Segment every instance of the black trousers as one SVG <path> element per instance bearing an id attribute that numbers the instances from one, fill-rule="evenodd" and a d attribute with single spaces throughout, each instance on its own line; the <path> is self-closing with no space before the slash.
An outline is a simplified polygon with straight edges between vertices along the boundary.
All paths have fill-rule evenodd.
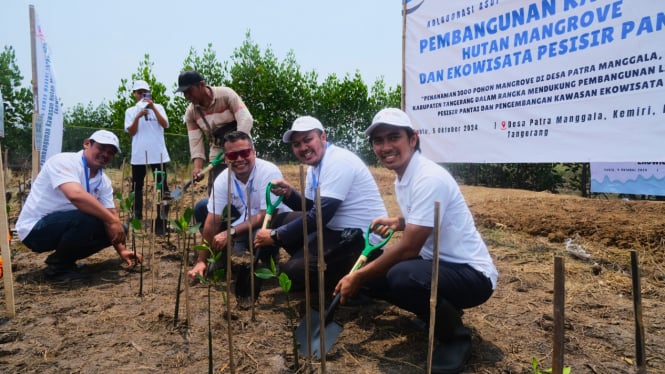
<path id="1" fill-rule="evenodd" d="M 146 169 L 146 165 L 132 165 L 132 190 L 134 193 L 134 218 L 143 219 L 143 196 L 144 182 L 147 171 Z M 167 180 L 169 178 L 162 178 L 162 176 L 166 174 L 159 173 L 157 174 L 156 183 L 158 184 L 162 183 L 162 193 L 168 193 L 169 191 Z M 155 170 L 164 171 L 162 168 L 162 164 L 150 164 L 149 166 L 154 174 Z"/>
<path id="2" fill-rule="evenodd" d="M 326 267 L 324 274 L 326 292 L 331 292 L 341 278 L 349 272 L 364 248 L 364 242 L 362 230 L 358 229 L 346 229 L 342 231 L 337 231 L 323 228 L 323 237 L 324 258 Z M 315 231 L 307 235 L 309 264 L 305 264 L 304 253 L 304 237 L 295 244 L 283 246 L 291 258 L 281 266 L 281 270 L 288 275 L 292 282 L 291 291 L 305 291 L 305 270 L 309 271 L 310 290 L 318 290 L 318 241 L 317 232 Z M 273 228 L 278 227 L 302 216 L 302 212 L 288 212 L 275 215 L 272 224 Z"/>

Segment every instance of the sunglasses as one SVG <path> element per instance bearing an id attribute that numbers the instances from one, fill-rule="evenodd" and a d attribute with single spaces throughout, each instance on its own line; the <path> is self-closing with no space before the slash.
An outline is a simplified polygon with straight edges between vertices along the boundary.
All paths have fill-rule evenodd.
<path id="1" fill-rule="evenodd" d="M 229 152 L 225 153 L 225 156 L 228 160 L 233 161 L 237 160 L 240 156 L 241 158 L 246 159 L 250 156 L 253 149 L 249 148 L 247 149 L 231 152 Z"/>

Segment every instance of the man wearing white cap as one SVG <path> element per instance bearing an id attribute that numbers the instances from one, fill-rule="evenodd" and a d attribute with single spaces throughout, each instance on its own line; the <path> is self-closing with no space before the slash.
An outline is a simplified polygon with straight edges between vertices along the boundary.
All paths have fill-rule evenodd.
<path id="1" fill-rule="evenodd" d="M 136 80 L 132 92 L 137 104 L 126 110 L 124 127 L 126 132 L 132 137 L 132 150 L 130 162 L 132 166 L 132 189 L 134 193 L 134 218 L 143 219 L 143 190 L 146 171 L 148 164 L 153 172 L 160 170 L 156 177 L 156 184 L 161 187 L 162 194 L 167 194 L 169 190 L 163 167 L 170 159 L 165 142 L 164 131 L 169 125 L 166 113 L 162 105 L 154 102 L 150 93 L 150 86 L 144 80 Z M 155 233 L 162 236 L 165 231 L 165 224 L 167 220 L 162 219 L 162 215 L 166 215 L 161 210 L 161 206 L 157 205 L 155 224 Z"/>
<path id="2" fill-rule="evenodd" d="M 20 239 L 28 248 L 38 253 L 53 251 L 46 259 L 47 267 L 44 274 L 50 279 L 59 281 L 85 278 L 87 274 L 79 273 L 75 261 L 85 258 L 104 248 L 112 245 L 125 263 L 131 265 L 133 260 L 142 261 L 141 256 L 126 249 L 126 232 L 115 209 L 111 180 L 103 172 L 103 168 L 109 164 L 120 151 L 118 137 L 108 130 L 99 130 L 83 141 L 83 151 L 60 153 L 48 159 L 33 184 L 15 226 Z"/>
<path id="3" fill-rule="evenodd" d="M 284 196 L 284 203 L 296 212 L 278 214 L 273 220 L 273 230 L 258 230 L 254 244 L 258 246 L 280 245 L 292 256 L 281 268 L 292 281 L 292 290 L 296 291 L 305 289 L 304 275 L 306 267 L 304 262 L 302 210 L 307 210 L 307 217 L 310 279 L 314 286 L 317 280 L 318 262 L 316 213 L 317 209 L 315 205 L 317 186 L 320 190 L 326 272 L 325 276 L 326 290 L 332 290 L 339 279 L 350 270 L 363 248 L 362 232 L 367 231 L 371 218 L 386 215 L 386 209 L 375 181 L 368 168 L 357 155 L 345 149 L 336 146 L 329 142 L 320 120 L 310 116 L 296 118 L 291 129 L 283 135 L 283 142 L 290 144 L 295 155 L 300 161 L 308 165 L 305 191 L 306 207 L 302 207 L 300 194 L 284 180 L 273 181 L 273 193 Z M 353 231 L 359 235 L 350 235 Z"/>
<path id="4" fill-rule="evenodd" d="M 374 152 L 383 165 L 396 173 L 395 192 L 402 215 L 395 217 L 379 217 L 372 220 L 373 232 L 387 236 L 389 229 L 403 232 L 399 241 L 387 247 L 379 257 L 354 273 L 344 276 L 335 289 L 335 293 L 341 293 L 341 302 L 358 293 L 365 283 L 363 291 L 371 296 L 386 300 L 415 314 L 424 321 L 429 321 L 429 313 L 434 242 L 434 202 L 440 202 L 442 215 L 439 224 L 439 266 L 438 293 L 434 334 L 438 341 L 433 357 L 432 373 L 459 373 L 470 355 L 471 341 L 470 330 L 463 325 L 461 318 L 462 310 L 482 304 L 491 296 L 496 285 L 498 274 L 488 250 L 477 229 L 470 211 L 455 180 L 445 169 L 421 155 L 418 135 L 406 113 L 396 108 L 387 108 L 378 112 L 366 132 Z"/>

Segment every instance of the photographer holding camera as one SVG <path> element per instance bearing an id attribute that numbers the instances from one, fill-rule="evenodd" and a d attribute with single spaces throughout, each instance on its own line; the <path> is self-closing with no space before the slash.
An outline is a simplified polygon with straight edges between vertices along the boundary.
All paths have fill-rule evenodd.
<path id="1" fill-rule="evenodd" d="M 134 193 L 134 217 L 139 219 L 143 218 L 143 190 L 145 176 L 147 172 L 145 165 L 149 165 L 153 172 L 157 170 L 164 172 L 163 165 L 169 162 L 170 158 L 165 144 L 164 131 L 169 125 L 167 116 L 163 106 L 154 102 L 150 93 L 150 86 L 144 80 L 136 80 L 134 84 L 132 91 L 136 104 L 126 110 L 124 129 L 132 138 L 131 164 L 132 168 L 132 189 Z M 166 211 L 162 213 L 158 204 L 155 222 L 155 233 L 160 236 L 165 234 L 165 225 L 168 220 L 162 219 L 161 213 L 166 217 Z M 165 194 L 169 192 L 165 173 L 157 173 L 157 184 L 162 184 L 162 193 Z"/>

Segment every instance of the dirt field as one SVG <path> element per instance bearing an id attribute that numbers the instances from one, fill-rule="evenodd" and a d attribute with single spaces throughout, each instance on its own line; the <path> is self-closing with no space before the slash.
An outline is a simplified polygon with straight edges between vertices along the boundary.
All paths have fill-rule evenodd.
<path id="1" fill-rule="evenodd" d="M 565 260 L 565 365 L 572 368 L 572 373 L 634 373 L 636 359 L 630 254 L 635 249 L 639 259 L 647 369 L 651 373 L 665 373 L 665 202 L 588 199 L 547 193 L 462 186 L 463 192 L 500 271 L 498 288 L 487 304 L 465 311 L 464 322 L 473 329 L 473 352 L 464 373 L 533 373 L 531 362 L 535 357 L 544 369 L 552 366 L 553 286 L 554 257 L 559 256 Z M 16 317 L 8 320 L 4 296 L 0 305 L 0 373 L 204 373 L 208 371 L 208 287 L 198 285 L 181 294 L 181 307 L 174 327 L 176 290 L 181 256 L 175 233 L 168 240 L 136 237 L 136 245 L 148 257 L 143 275 L 143 297 L 139 297 L 140 271 L 124 267 L 111 248 L 83 261 L 92 277 L 84 282 L 53 283 L 46 281 L 42 273 L 45 256 L 28 251 L 19 243 L 12 244 Z M 328 373 L 425 373 L 427 353 L 427 333 L 417 328 L 412 315 L 379 301 L 362 307 L 338 307 L 334 318 L 345 327 L 326 359 Z M 230 330 L 221 290 L 212 290 L 214 372 L 261 373 L 293 373 L 294 361 L 286 299 L 275 280 L 265 282 L 252 319 L 251 310 L 239 309 L 232 295 Z M 391 213 L 397 213 L 392 186 L 393 175 L 383 169 L 373 169 Z M 292 295 L 291 306 L 301 314 L 304 310 L 303 295 Z M 283 166 L 286 177 L 297 185 L 298 167 Z M 122 178 L 120 171 L 109 170 L 119 189 Z M 232 339 L 234 366 L 229 361 L 229 335 Z M 15 219 L 18 209 L 14 198 L 10 219 Z M 318 360 L 310 365 L 313 372 L 321 371 Z M 575 239 L 571 247 L 566 252 L 566 240 Z M 15 190 L 18 182 L 9 180 L 9 188 Z M 306 372 L 304 358 L 300 358 L 301 372 Z M 194 188 L 195 199 L 204 191 Z M 189 205 L 190 195 L 180 201 Z M 235 258 L 237 264 L 247 259 Z"/>

